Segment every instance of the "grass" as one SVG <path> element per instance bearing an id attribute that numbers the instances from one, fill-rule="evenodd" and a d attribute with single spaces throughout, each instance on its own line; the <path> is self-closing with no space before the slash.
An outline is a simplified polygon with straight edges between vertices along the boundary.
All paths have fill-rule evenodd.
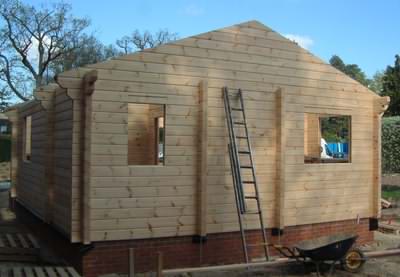
<path id="1" fill-rule="evenodd" d="M 386 199 L 400 200 L 400 187 L 396 186 L 382 186 L 382 196 L 385 200 Z"/>

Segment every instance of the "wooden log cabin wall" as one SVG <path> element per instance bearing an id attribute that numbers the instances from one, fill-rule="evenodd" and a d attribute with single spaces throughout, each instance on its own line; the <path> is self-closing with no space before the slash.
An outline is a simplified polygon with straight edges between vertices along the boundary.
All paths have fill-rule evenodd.
<path id="1" fill-rule="evenodd" d="M 18 161 L 17 196 L 19 201 L 43 218 L 47 204 L 52 206 L 51 222 L 74 242 L 93 243 L 104 241 L 211 235 L 239 230 L 227 150 L 228 141 L 221 87 L 242 88 L 255 161 L 265 221 L 268 228 L 285 228 L 302 225 L 326 223 L 379 216 L 377 197 L 379 189 L 379 134 L 380 124 L 379 117 L 388 101 L 382 98 L 300 47 L 258 22 L 251 21 L 180 40 L 151 49 L 59 74 L 56 86 L 45 87 L 39 94 L 52 103 L 46 108 L 37 101 L 16 108 L 19 115 L 19 140 L 22 144 L 22 120 L 27 115 L 32 115 L 32 160 L 26 164 L 19 154 Z M 346 163 L 305 163 L 305 154 L 319 155 L 318 115 L 351 116 L 351 161 Z M 155 118 L 163 117 L 163 162 L 157 162 L 157 131 Z M 85 78 L 88 74 L 97 76 L 90 82 L 91 94 L 86 93 Z M 246 220 L 247 228 L 258 228 L 256 217 Z M 46 155 L 53 155 L 54 165 L 51 170 Z M 45 170 L 50 170 L 52 177 L 45 178 Z M 49 201 L 44 199 L 50 187 Z M 82 137 L 82 120 L 86 126 Z"/>

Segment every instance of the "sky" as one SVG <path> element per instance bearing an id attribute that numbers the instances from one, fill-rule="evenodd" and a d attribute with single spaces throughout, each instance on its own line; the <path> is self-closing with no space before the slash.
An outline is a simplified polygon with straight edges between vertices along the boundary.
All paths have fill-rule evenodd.
<path id="1" fill-rule="evenodd" d="M 385 69 L 387 65 L 393 65 L 395 54 L 400 54 L 400 0 L 282 0 L 278 1 L 266 0 L 262 1 L 250 0 L 245 1 L 233 0 L 214 0 L 194 1 L 180 0 L 176 1 L 168 0 L 137 1 L 133 0 L 64 0 L 72 5 L 72 11 L 75 16 L 90 18 L 92 23 L 91 29 L 103 43 L 113 43 L 119 38 L 130 33 L 136 29 L 154 31 L 166 28 L 170 31 L 175 32 L 182 38 L 250 20 L 257 20 L 276 31 L 293 39 L 327 62 L 333 54 L 339 55 L 346 63 L 356 63 L 371 77 L 376 71 Z M 51 1 L 35 0 L 24 0 L 23 2 L 36 5 L 40 3 L 51 3 Z"/>

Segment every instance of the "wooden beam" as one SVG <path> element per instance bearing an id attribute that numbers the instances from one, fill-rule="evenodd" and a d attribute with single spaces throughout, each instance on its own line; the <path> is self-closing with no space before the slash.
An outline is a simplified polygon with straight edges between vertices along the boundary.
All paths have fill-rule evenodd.
<path id="1" fill-rule="evenodd" d="M 198 147 L 199 158 L 198 175 L 198 208 L 197 212 L 198 218 L 198 227 L 197 234 L 201 237 L 205 237 L 207 234 L 207 184 L 208 152 L 208 82 L 203 80 L 199 85 L 199 124 Z"/>
<path id="2" fill-rule="evenodd" d="M 285 208 L 284 206 L 285 198 L 285 171 L 286 165 L 285 161 L 286 151 L 286 144 L 287 138 L 285 122 L 286 120 L 285 94 L 283 92 L 280 87 L 276 92 L 276 157 L 276 170 L 277 174 L 276 183 L 276 215 L 275 213 L 276 227 L 282 230 L 285 226 L 284 217 Z"/>
<path id="3" fill-rule="evenodd" d="M 374 156 L 373 174 L 372 201 L 372 216 L 378 218 L 381 216 L 381 162 L 381 133 L 382 117 L 384 113 L 387 109 L 389 105 L 390 101 L 390 97 L 386 96 L 375 99 L 374 106 L 373 124 L 374 126 L 373 142 L 374 148 L 373 156 Z"/>
<path id="4" fill-rule="evenodd" d="M 91 130 L 92 120 L 91 116 L 92 108 L 91 109 L 92 101 L 92 95 L 94 91 L 94 85 L 97 79 L 97 71 L 90 71 L 84 75 L 82 80 L 81 99 L 81 117 L 80 140 L 80 213 L 81 240 L 83 244 L 87 244 L 91 243 L 90 236 L 90 176 L 91 140 Z"/>

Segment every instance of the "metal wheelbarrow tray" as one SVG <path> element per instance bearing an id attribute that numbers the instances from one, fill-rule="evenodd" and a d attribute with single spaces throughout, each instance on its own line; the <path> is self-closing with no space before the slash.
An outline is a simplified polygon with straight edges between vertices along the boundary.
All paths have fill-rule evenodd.
<path id="1" fill-rule="evenodd" d="M 327 262 L 330 262 L 331 266 L 329 272 L 331 274 L 336 263 L 341 263 L 346 271 L 353 272 L 358 272 L 361 268 L 365 261 L 363 253 L 358 249 L 351 249 L 358 237 L 357 235 L 351 234 L 334 234 L 336 235 L 325 236 L 314 239 L 303 241 L 291 248 L 279 245 L 271 245 L 284 256 L 291 259 L 295 259 L 300 262 L 305 262 L 310 261 L 315 264 L 318 276 L 319 276 L 320 264 Z"/>

